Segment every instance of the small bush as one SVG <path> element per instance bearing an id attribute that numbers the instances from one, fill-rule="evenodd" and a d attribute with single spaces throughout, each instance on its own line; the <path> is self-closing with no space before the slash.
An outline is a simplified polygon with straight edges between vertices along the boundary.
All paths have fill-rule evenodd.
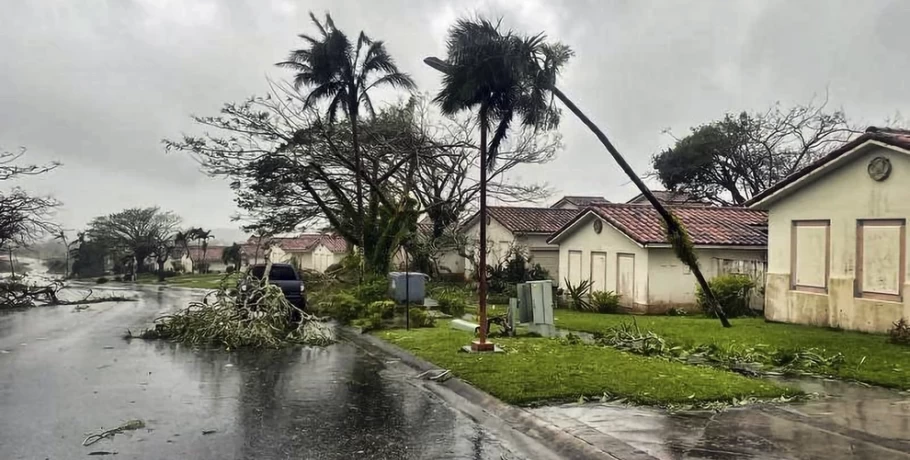
<path id="1" fill-rule="evenodd" d="M 118 282 L 122 282 L 123 278 L 123 277 L 118 275 L 113 278 L 113 281 Z"/>
<path id="2" fill-rule="evenodd" d="M 321 315 L 329 316 L 346 325 L 357 318 L 363 317 L 365 313 L 364 303 L 352 294 L 345 292 L 332 295 L 327 301 L 321 302 L 318 306 L 318 310 Z"/>
<path id="3" fill-rule="evenodd" d="M 415 308 L 410 310 L 408 314 L 409 318 L 410 327 L 416 328 L 431 327 L 435 327 L 435 319 L 428 315 L 427 311 L 421 308 Z"/>
<path id="4" fill-rule="evenodd" d="M 738 274 L 727 274 L 717 276 L 708 282 L 709 286 L 715 297 L 722 307 L 726 315 L 731 318 L 743 316 L 750 316 L 755 315 L 749 305 L 750 294 L 755 285 L 754 281 L 746 275 Z M 706 314 L 713 317 L 715 313 L 710 307 L 699 285 L 696 290 L 696 297 L 698 305 L 703 309 Z"/>
<path id="5" fill-rule="evenodd" d="M 395 309 L 395 303 L 390 300 L 383 300 L 370 303 L 367 307 L 368 316 L 377 315 L 382 319 L 391 319 L 394 317 Z"/>
<path id="6" fill-rule="evenodd" d="M 570 300 L 569 308 L 581 311 L 593 311 L 594 309 L 587 299 L 592 285 L 590 280 L 583 280 L 577 285 L 573 286 L 566 277 L 565 281 L 567 294 Z"/>
<path id="7" fill-rule="evenodd" d="M 910 323 L 902 317 L 898 321 L 893 323 L 893 327 L 889 331 L 889 342 L 902 345 L 910 345 Z"/>
<path id="8" fill-rule="evenodd" d="M 236 271 L 236 267 L 232 265 L 230 265 L 226 267 L 225 272 L 227 274 L 232 274 Z"/>
<path id="9" fill-rule="evenodd" d="M 109 280 L 109 279 L 105 277 L 100 277 L 96 279 L 96 283 L 99 284 L 104 284 L 110 281 Z"/>
<path id="10" fill-rule="evenodd" d="M 619 307 L 620 296 L 612 291 L 596 291 L 591 293 L 590 298 L 590 303 L 593 309 L 594 309 L 599 313 L 614 313 L 618 311 Z"/>
<path id="11" fill-rule="evenodd" d="M 460 318 L 464 315 L 467 304 L 463 298 L 455 294 L 445 293 L 436 298 L 439 304 L 439 311 L 455 318 Z"/>
<path id="12" fill-rule="evenodd" d="M 674 307 L 672 307 L 667 310 L 666 315 L 669 316 L 687 316 L 688 314 L 686 310 Z"/>
<path id="13" fill-rule="evenodd" d="M 375 302 L 389 299 L 388 290 L 388 281 L 382 278 L 375 278 L 368 280 L 364 280 L 363 283 L 356 286 L 350 291 L 359 301 L 365 304 L 369 304 Z"/>

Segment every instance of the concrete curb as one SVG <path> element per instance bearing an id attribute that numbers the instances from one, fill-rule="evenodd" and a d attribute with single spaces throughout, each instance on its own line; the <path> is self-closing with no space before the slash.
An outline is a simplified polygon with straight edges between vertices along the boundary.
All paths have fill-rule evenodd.
<path id="1" fill-rule="evenodd" d="M 553 458 L 558 459 L 653 459 L 653 457 L 615 438 L 600 435 L 595 445 L 553 425 L 525 410 L 505 403 L 457 378 L 453 377 L 441 383 L 425 381 L 424 387 L 466 415 L 506 436 L 511 442 L 526 451 L 535 453 L 535 459 Z M 441 368 L 392 344 L 368 334 L 362 334 L 355 329 L 346 327 L 340 330 L 341 335 L 368 352 L 372 350 L 394 357 L 420 373 Z"/>

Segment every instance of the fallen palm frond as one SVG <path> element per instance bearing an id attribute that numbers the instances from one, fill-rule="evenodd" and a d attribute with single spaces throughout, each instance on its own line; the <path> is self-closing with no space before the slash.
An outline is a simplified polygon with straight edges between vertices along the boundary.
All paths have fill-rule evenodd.
<path id="1" fill-rule="evenodd" d="M 82 444 L 84 446 L 89 446 L 101 440 L 123 432 L 137 430 L 145 427 L 145 423 L 141 420 L 132 420 L 112 429 L 103 431 L 99 433 L 90 435 L 86 437 Z"/>
<path id="2" fill-rule="evenodd" d="M 825 375 L 827 371 L 844 363 L 846 359 L 842 353 L 826 354 L 824 350 L 815 348 L 785 349 L 773 349 L 767 346 L 743 347 L 733 345 L 723 346 L 713 343 L 690 346 L 672 345 L 665 339 L 651 331 L 642 331 L 633 318 L 632 323 L 624 323 L 609 329 L 603 334 L 598 335 L 596 342 L 603 345 L 641 355 L 662 357 L 666 359 L 696 365 L 706 365 L 722 368 L 750 376 L 763 375 Z"/>
<path id="3" fill-rule="evenodd" d="M 279 287 L 249 277 L 240 284 L 246 289 L 237 289 L 224 282 L 219 289 L 209 294 L 201 301 L 191 302 L 188 307 L 177 313 L 156 318 L 154 327 L 143 332 L 139 337 L 146 339 L 167 339 L 195 345 L 216 345 L 232 349 L 243 347 L 264 348 L 277 348 L 294 344 L 327 345 L 336 341 L 333 327 L 324 320 L 304 312 L 287 301 Z"/>

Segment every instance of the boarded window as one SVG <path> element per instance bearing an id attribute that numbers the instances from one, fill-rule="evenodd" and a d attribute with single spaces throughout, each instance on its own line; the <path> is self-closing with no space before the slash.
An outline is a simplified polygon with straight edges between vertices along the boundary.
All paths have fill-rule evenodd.
<path id="1" fill-rule="evenodd" d="M 827 286 L 829 275 L 830 253 L 829 249 L 830 229 L 830 221 L 826 220 L 793 221 L 791 236 L 791 289 L 823 293 L 827 292 Z"/>
<path id="2" fill-rule="evenodd" d="M 902 301 L 902 290 L 905 279 L 905 260 L 906 254 L 905 219 L 891 219 L 889 220 L 857 220 L 856 296 L 881 300 Z"/>
<path id="3" fill-rule="evenodd" d="M 582 278 L 581 275 L 582 255 L 582 251 L 574 251 L 570 250 L 568 253 L 568 282 L 573 286 L 578 286 L 581 282 Z"/>

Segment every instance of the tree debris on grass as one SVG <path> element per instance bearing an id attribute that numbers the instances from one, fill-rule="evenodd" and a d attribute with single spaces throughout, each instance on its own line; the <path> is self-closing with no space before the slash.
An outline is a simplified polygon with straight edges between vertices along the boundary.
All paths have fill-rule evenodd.
<path id="1" fill-rule="evenodd" d="M 150 339 L 166 339 L 194 345 L 216 345 L 231 349 L 244 347 L 259 348 L 277 348 L 299 344 L 323 346 L 336 342 L 334 327 L 326 320 L 307 313 L 288 302 L 279 287 L 250 277 L 240 284 L 246 289 L 231 287 L 226 282 L 217 290 L 210 293 L 201 301 L 191 302 L 187 308 L 177 313 L 159 317 L 155 321 L 155 326 L 142 332 L 137 338 Z M 126 338 L 133 338 L 132 333 L 128 331 Z"/>
<path id="2" fill-rule="evenodd" d="M 663 338 L 651 331 L 642 331 L 633 318 L 632 323 L 624 323 L 609 329 L 603 334 L 597 334 L 596 342 L 616 349 L 647 356 L 656 356 L 688 364 L 705 365 L 727 369 L 747 376 L 774 375 L 827 376 L 827 371 L 844 363 L 846 359 L 842 353 L 829 354 L 817 348 L 777 349 L 761 345 L 752 347 L 724 346 L 713 343 L 687 347 L 673 345 Z"/>
<path id="3" fill-rule="evenodd" d="M 128 301 L 136 301 L 134 297 L 118 295 L 112 295 L 93 297 L 94 291 L 89 289 L 87 294 L 80 300 L 68 300 L 60 298 L 59 293 L 66 287 L 64 282 L 56 280 L 48 284 L 29 283 L 18 280 L 6 280 L 0 283 L 0 309 L 13 309 L 30 308 L 38 306 L 82 305 L 93 303 Z"/>
<path id="4" fill-rule="evenodd" d="M 82 443 L 83 446 L 89 446 L 103 439 L 112 437 L 125 431 L 132 431 L 144 428 L 145 426 L 144 421 L 136 419 L 138 420 L 131 420 L 115 428 L 103 431 L 99 433 L 88 435 Z M 104 455 L 97 453 L 93 455 Z"/>

